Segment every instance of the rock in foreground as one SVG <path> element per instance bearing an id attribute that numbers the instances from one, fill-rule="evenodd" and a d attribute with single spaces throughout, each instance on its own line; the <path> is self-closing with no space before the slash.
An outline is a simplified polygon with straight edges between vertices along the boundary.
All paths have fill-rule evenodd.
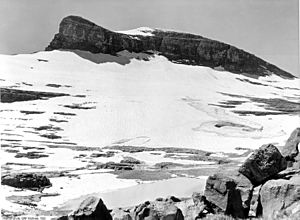
<path id="1" fill-rule="evenodd" d="M 300 155 L 299 151 L 300 135 L 300 128 L 296 128 L 291 134 L 286 143 L 285 146 L 279 148 L 279 149 L 281 153 L 286 159 L 289 167 L 293 167 L 297 169 L 299 169 L 300 167 Z"/>
<path id="2" fill-rule="evenodd" d="M 268 145 L 264 145 L 254 152 L 244 163 L 239 169 L 239 172 L 245 176 L 251 181 L 254 186 L 258 186 L 266 181 L 276 174 L 283 170 L 287 168 L 287 163 L 285 159 L 274 145 L 270 144 Z"/>
<path id="3" fill-rule="evenodd" d="M 35 190 L 39 190 L 45 187 L 49 187 L 51 186 L 51 182 L 50 181 L 46 176 L 34 174 L 35 173 L 22 173 L 20 174 L 12 174 L 6 175 L 2 177 L 1 182 L 2 185 L 6 185 L 18 188 L 28 189 Z"/>
<path id="4" fill-rule="evenodd" d="M 241 174 L 237 173 L 229 174 L 224 174 L 220 173 L 210 176 L 207 181 L 205 190 L 204 194 L 208 201 L 212 203 L 218 207 L 220 211 L 226 214 L 226 215 L 230 215 L 234 217 L 243 218 L 247 217 L 249 212 L 251 199 L 253 191 L 253 186 L 249 180 Z M 216 212 L 220 212 L 217 209 Z"/>
<path id="5" fill-rule="evenodd" d="M 146 202 L 134 208 L 134 219 L 137 220 L 184 220 L 184 217 L 180 209 L 176 206 L 170 201 L 156 201 L 152 202 Z"/>
<path id="6" fill-rule="evenodd" d="M 67 216 L 60 217 L 59 219 L 62 220 L 99 220 L 97 219 L 106 220 L 112 220 L 112 216 L 111 216 L 109 211 L 103 202 L 102 199 L 92 196 L 87 198 L 79 205 L 79 207 L 72 212 Z"/>
<path id="7" fill-rule="evenodd" d="M 271 180 L 265 183 L 262 187 L 260 193 L 261 203 L 263 210 L 263 215 L 264 219 L 270 219 L 268 220 L 275 219 L 300 219 L 300 175 L 297 175 L 288 180 L 283 179 L 275 180 Z"/>

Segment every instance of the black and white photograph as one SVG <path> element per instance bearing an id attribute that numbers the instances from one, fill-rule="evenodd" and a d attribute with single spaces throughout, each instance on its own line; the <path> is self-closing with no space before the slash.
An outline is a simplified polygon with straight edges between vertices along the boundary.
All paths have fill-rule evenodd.
<path id="1" fill-rule="evenodd" d="M 1 191 L 1 219 L 6 220 L 229 220 L 241 219 L 256 220 L 300 220 L 300 83 L 299 58 L 299 0 L 0 0 L 0 75 Z"/>

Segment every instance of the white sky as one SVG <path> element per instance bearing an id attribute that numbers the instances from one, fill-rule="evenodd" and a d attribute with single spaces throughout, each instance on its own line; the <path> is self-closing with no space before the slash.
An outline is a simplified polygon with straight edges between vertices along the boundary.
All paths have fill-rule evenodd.
<path id="1" fill-rule="evenodd" d="M 100 25 L 112 30 L 121 30 L 132 29 L 143 26 L 155 28 L 165 28 L 190 32 L 231 44 L 256 55 L 294 74 L 299 76 L 299 11 L 298 0 L 208 0 L 127 0 L 61 0 L 57 1 L 51 0 L 28 0 L 24 1 L 14 0 L 0 0 L 0 54 L 28 53 L 44 49 L 58 31 L 58 25 L 62 18 L 71 14 L 87 18 Z"/>

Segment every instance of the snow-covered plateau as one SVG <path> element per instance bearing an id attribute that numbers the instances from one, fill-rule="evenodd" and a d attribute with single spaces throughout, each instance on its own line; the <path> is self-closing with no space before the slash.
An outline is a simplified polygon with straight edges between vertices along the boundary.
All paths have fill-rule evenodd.
<path id="1" fill-rule="evenodd" d="M 124 203 L 126 196 L 113 204 L 113 192 L 133 192 L 144 184 L 147 189 L 144 193 L 152 194 L 151 184 L 163 184 L 153 197 L 171 185 L 186 185 L 185 190 L 178 190 L 178 196 L 187 196 L 198 184 L 203 186 L 205 173 L 193 174 L 192 169 L 208 167 L 213 168 L 217 165 L 216 158 L 228 159 L 239 163 L 245 159 L 251 151 L 267 143 L 283 145 L 291 133 L 299 124 L 299 112 L 300 82 L 299 78 L 289 79 L 274 75 L 255 78 L 202 66 L 196 66 L 173 63 L 163 56 L 156 53 L 131 53 L 123 50 L 115 56 L 107 54 L 94 54 L 84 51 L 55 50 L 30 54 L 8 55 L 0 55 L 0 85 L 2 89 L 32 91 L 55 93 L 63 93 L 63 96 L 25 101 L 2 102 L 0 107 L 1 129 L 1 157 L 2 173 L 33 172 L 43 173 L 49 176 L 52 186 L 41 192 L 17 189 L 7 186 L 1 186 L 1 209 L 13 212 L 34 213 L 35 209 L 50 210 L 63 204 L 68 207 L 68 201 L 93 193 L 97 193 L 107 199 L 106 204 L 119 205 Z M 158 165 L 171 164 L 177 168 L 173 173 L 165 171 L 157 178 L 141 178 L 135 169 L 122 173 L 100 166 L 109 162 L 119 163 L 126 158 L 134 158 L 139 164 L 140 176 L 144 172 L 155 172 Z M 208 152 L 213 159 L 193 159 L 192 149 Z M 38 199 L 29 201 L 38 206 L 28 206 L 19 199 L 30 195 Z M 134 200 L 153 199 L 140 193 Z M 150 34 L 150 30 L 144 28 L 139 30 L 146 34 Z M 138 151 L 136 147 L 149 150 Z M 197 177 L 188 181 L 190 176 Z"/>

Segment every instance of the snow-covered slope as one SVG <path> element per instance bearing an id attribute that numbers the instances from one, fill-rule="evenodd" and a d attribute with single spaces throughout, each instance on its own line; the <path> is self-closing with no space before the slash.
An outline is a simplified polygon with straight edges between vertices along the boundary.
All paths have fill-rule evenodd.
<path id="1" fill-rule="evenodd" d="M 62 92 L 72 95 L 43 100 L 9 103 L 2 103 L 1 108 L 2 128 L 6 134 L 2 134 L 2 139 L 39 140 L 48 140 L 28 131 L 35 127 L 51 124 L 63 128 L 55 133 L 63 138 L 58 141 L 69 141 L 84 146 L 92 146 L 103 147 L 117 143 L 126 145 L 160 147 L 183 147 L 194 148 L 212 151 L 232 151 L 237 147 L 258 148 L 261 144 L 270 142 L 283 143 L 286 139 L 288 134 L 298 125 L 299 117 L 295 114 L 264 114 L 260 116 L 233 113 L 240 110 L 268 112 L 265 108 L 264 99 L 282 99 L 297 102 L 299 97 L 299 80 L 286 80 L 276 76 L 254 79 L 228 72 L 217 71 L 206 67 L 181 65 L 172 63 L 162 56 L 154 55 L 145 60 L 133 59 L 131 57 L 147 56 L 139 54 L 131 54 L 125 51 L 119 53 L 119 57 L 114 57 L 110 55 L 95 55 L 85 52 L 51 51 L 32 54 L 11 56 L 5 55 L 0 55 L 1 77 L 1 86 L 27 90 Z M 41 114 L 24 115 L 19 110 L 29 110 L 46 112 Z M 57 117 L 66 118 L 68 122 L 62 123 L 48 121 Z M 71 112 L 77 116 L 67 116 L 55 115 L 54 112 Z M 74 104 L 81 105 L 89 109 L 67 108 Z M 98 63 L 82 58 L 98 56 Z M 256 102 L 248 97 L 261 98 L 260 102 Z M 48 84 L 56 84 L 62 87 L 54 87 L 46 86 Z M 230 101 L 239 103 L 230 108 Z M 118 64 L 127 59 L 127 64 Z M 227 106 L 221 105 L 227 101 Z"/>

